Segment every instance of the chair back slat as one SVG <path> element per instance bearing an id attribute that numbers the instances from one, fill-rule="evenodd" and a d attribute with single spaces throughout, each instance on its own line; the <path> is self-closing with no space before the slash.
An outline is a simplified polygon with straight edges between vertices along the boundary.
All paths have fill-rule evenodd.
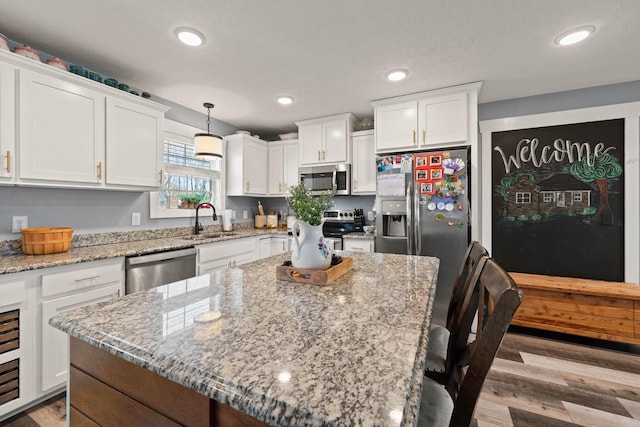
<path id="1" fill-rule="evenodd" d="M 466 426 L 471 422 L 475 406 L 487 374 L 491 366 L 515 312 L 524 298 L 523 294 L 509 275 L 492 258 L 482 257 L 472 278 L 474 289 L 464 301 L 467 310 L 457 320 L 461 331 L 455 339 L 457 343 L 449 367 L 452 371 L 446 386 L 455 403 L 450 426 Z M 473 320 L 476 310 L 478 314 L 478 324 L 475 340 L 469 342 Z"/>
<path id="2" fill-rule="evenodd" d="M 455 321 L 456 316 L 460 309 L 462 303 L 471 281 L 470 273 L 481 258 L 489 255 L 488 251 L 477 241 L 472 241 L 467 248 L 464 258 L 453 286 L 452 295 L 449 302 L 447 316 L 446 329 L 451 330 Z"/>

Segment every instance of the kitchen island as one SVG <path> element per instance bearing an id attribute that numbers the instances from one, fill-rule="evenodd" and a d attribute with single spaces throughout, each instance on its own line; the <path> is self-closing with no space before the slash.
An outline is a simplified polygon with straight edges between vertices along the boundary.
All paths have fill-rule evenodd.
<path id="1" fill-rule="evenodd" d="M 136 401 L 128 415 L 149 421 L 148 412 L 157 413 L 168 425 L 191 424 L 183 415 L 206 425 L 337 426 L 412 426 L 417 422 L 427 342 L 439 262 L 437 258 L 373 253 L 341 254 L 353 256 L 353 270 L 325 287 L 277 280 L 275 270 L 290 254 L 283 254 L 234 268 L 177 282 L 120 298 L 56 315 L 49 323 L 71 335 L 71 381 L 69 393 L 71 425 L 90 420 L 94 409 L 108 406 L 109 402 L 82 401 L 88 382 L 116 389 L 114 395 Z M 141 387 L 150 387 L 150 393 L 141 393 L 140 399 L 132 395 Z M 155 406 L 145 401 L 149 394 L 157 395 Z M 188 406 L 199 397 L 207 400 L 196 404 Z M 127 412 L 115 406 L 111 411 Z"/>

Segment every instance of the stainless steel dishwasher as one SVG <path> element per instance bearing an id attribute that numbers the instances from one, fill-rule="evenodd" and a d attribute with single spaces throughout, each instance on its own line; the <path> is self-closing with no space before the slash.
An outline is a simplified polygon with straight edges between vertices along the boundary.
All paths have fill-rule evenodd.
<path id="1" fill-rule="evenodd" d="M 125 265 L 126 271 L 125 293 L 128 294 L 139 291 L 148 289 L 181 280 L 196 276 L 196 248 L 188 248 L 186 249 L 174 250 L 146 255 L 127 257 Z"/>

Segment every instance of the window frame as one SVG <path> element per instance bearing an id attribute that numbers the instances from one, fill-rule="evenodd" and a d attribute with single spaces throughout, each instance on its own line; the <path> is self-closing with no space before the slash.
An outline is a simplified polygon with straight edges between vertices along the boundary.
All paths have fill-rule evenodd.
<path id="1" fill-rule="evenodd" d="M 516 204 L 530 204 L 532 199 L 531 196 L 531 192 L 516 192 Z"/>
<path id="2" fill-rule="evenodd" d="M 193 138 L 196 133 L 202 133 L 207 131 L 172 120 L 165 119 L 165 128 L 162 140 L 162 152 L 164 152 L 164 142 L 167 137 L 177 141 L 189 144 L 193 144 Z M 158 197 L 159 191 L 151 191 L 149 194 L 149 215 L 151 219 L 174 218 L 186 218 L 195 217 L 195 209 L 161 209 L 158 204 Z M 214 206 L 218 212 L 223 212 L 226 206 L 225 160 L 226 147 L 223 143 L 223 157 L 221 161 L 220 174 L 220 194 L 221 206 Z M 164 162 L 164 154 L 163 157 L 163 166 L 162 173 L 164 174 L 166 170 Z"/>

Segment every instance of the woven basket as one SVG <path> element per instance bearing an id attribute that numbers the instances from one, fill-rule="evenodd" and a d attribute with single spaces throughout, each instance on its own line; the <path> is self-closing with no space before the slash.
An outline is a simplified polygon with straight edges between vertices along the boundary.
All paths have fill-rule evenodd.
<path id="1" fill-rule="evenodd" d="M 72 240 L 73 228 L 24 228 L 21 230 L 22 236 L 22 250 L 25 254 L 32 255 L 41 255 L 65 252 L 70 249 Z"/>

